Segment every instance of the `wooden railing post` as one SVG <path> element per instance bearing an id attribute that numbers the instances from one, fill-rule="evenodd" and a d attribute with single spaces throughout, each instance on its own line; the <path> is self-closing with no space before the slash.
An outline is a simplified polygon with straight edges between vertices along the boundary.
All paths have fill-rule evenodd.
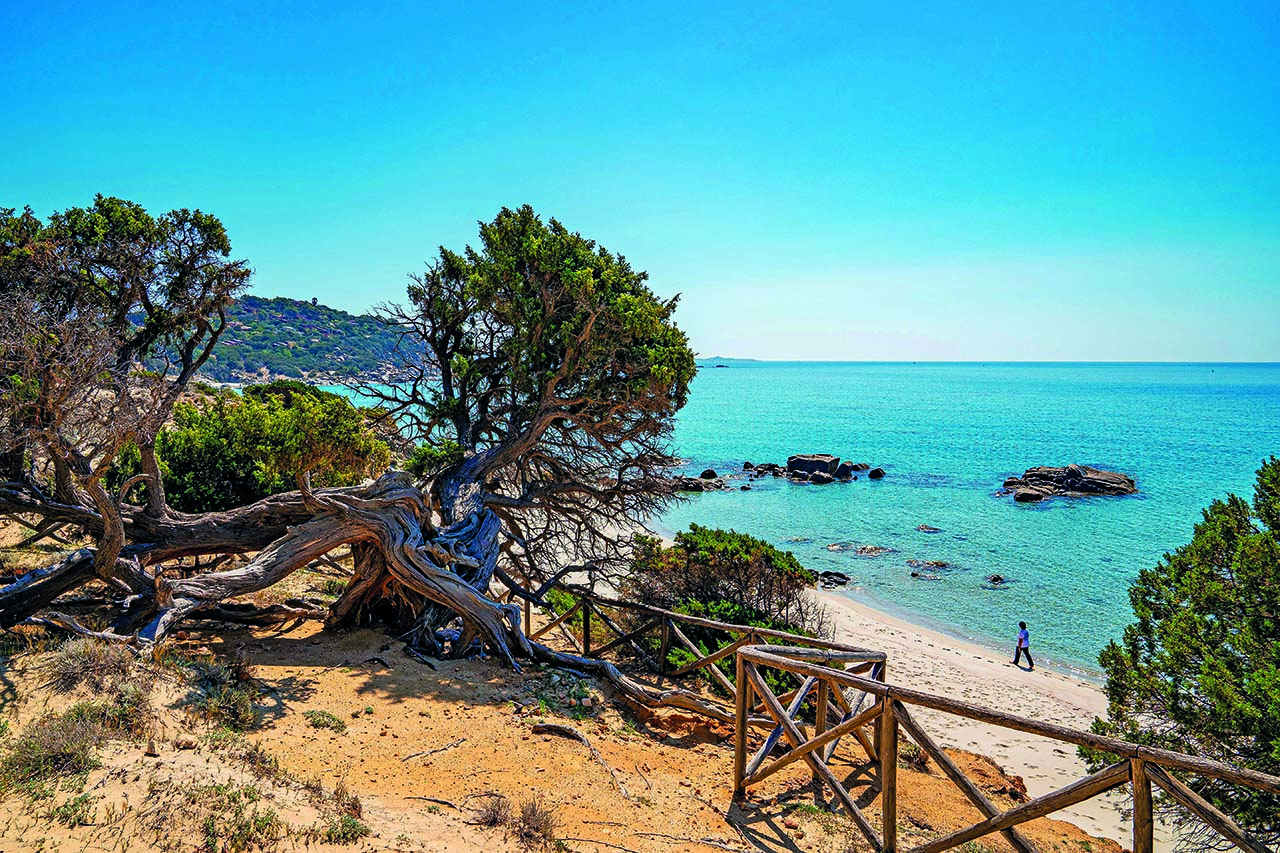
<path id="1" fill-rule="evenodd" d="M 1151 783 L 1146 771 L 1146 761 L 1134 757 L 1130 762 L 1130 769 L 1134 808 L 1133 815 L 1133 853 L 1153 853 L 1153 834 L 1154 828 Z"/>
<path id="2" fill-rule="evenodd" d="M 592 605 L 588 599 L 582 599 L 583 604 L 582 617 L 582 653 L 583 657 L 590 657 L 591 631 L 591 617 Z"/>
<path id="3" fill-rule="evenodd" d="M 896 853 L 897 813 L 897 783 L 898 729 L 895 712 L 887 696 L 882 698 L 883 708 L 876 728 L 879 735 L 878 753 L 880 762 L 883 853 Z"/>
<path id="4" fill-rule="evenodd" d="M 873 743 L 876 756 L 883 756 L 882 739 L 883 725 L 877 725 L 873 734 Z M 884 662 L 880 662 L 873 666 L 871 673 L 872 680 L 880 681 L 881 683 L 885 683 L 884 672 Z"/>
<path id="5" fill-rule="evenodd" d="M 739 653 L 736 658 L 735 723 L 735 752 L 733 778 L 733 796 L 738 797 L 743 793 L 747 753 L 747 736 L 749 725 L 751 686 L 745 674 L 746 663 Z M 666 626 L 664 622 L 664 641 L 667 636 Z"/>
<path id="6" fill-rule="evenodd" d="M 671 633 L 671 624 L 669 619 L 663 617 L 661 627 L 661 631 L 659 661 L 659 676 L 665 675 L 668 669 L 668 658 L 670 649 Z"/>

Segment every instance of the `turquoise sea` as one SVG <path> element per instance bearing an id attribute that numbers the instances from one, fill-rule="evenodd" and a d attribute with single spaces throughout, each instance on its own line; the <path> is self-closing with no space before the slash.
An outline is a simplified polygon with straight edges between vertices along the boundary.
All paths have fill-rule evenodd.
<path id="1" fill-rule="evenodd" d="M 693 522 L 751 533 L 791 551 L 810 569 L 843 571 L 855 579 L 844 594 L 886 612 L 988 646 L 1010 649 L 1019 619 L 1029 622 L 1037 661 L 1094 674 L 1098 651 L 1132 619 L 1126 590 L 1138 572 L 1188 540 L 1204 506 L 1231 491 L 1252 499 L 1254 473 L 1264 457 L 1280 453 L 1280 364 L 819 363 L 734 362 L 728 368 L 701 368 L 675 432 L 675 447 L 693 476 L 706 468 L 740 473 L 743 461 L 783 463 L 793 453 L 824 452 L 884 467 L 887 478 L 813 487 L 765 477 L 751 489 L 694 495 L 655 521 L 657 531 L 669 535 Z M 994 494 L 1005 478 L 1036 465 L 1064 465 L 1072 462 L 1123 471 L 1136 479 L 1140 495 L 1115 498 L 1056 499 L 1042 504 L 1019 504 Z M 878 558 L 831 552 L 826 545 L 842 542 L 894 548 Z M 953 568 L 936 571 L 937 580 L 911 578 L 910 559 L 947 561 Z M 1009 582 L 994 590 L 984 580 L 996 572 Z M 919 532 L 921 523 L 942 529 L 937 533 Z"/>

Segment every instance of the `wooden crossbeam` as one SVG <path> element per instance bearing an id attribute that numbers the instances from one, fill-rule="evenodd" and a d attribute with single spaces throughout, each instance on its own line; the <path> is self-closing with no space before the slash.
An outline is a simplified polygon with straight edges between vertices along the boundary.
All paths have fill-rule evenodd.
<path id="1" fill-rule="evenodd" d="M 826 764 L 810 751 L 803 754 L 804 759 L 812 769 L 827 785 L 876 851 L 883 851 L 883 843 L 879 835 Z M 742 672 L 754 689 L 764 700 L 770 714 L 782 728 L 785 735 L 795 749 L 799 749 L 806 740 L 771 691 L 753 664 L 749 662 L 743 668 Z"/>
<path id="2" fill-rule="evenodd" d="M 946 776 L 955 784 L 984 816 L 989 818 L 998 814 L 998 810 L 945 752 L 916 722 L 901 703 L 895 701 L 892 704 L 899 723 L 909 735 L 943 771 Z M 1033 844 L 1015 829 L 1010 828 L 1002 831 L 1003 835 L 1019 853 L 1038 853 Z"/>
<path id="3" fill-rule="evenodd" d="M 1150 778 L 1173 798 L 1237 847 L 1250 853 L 1272 853 L 1271 848 L 1266 847 L 1255 839 L 1229 816 L 1222 812 L 1186 785 L 1171 776 L 1159 767 L 1148 763 L 1145 767 L 1145 772 Z"/>
<path id="4" fill-rule="evenodd" d="M 634 639 L 628 639 L 627 642 L 635 653 L 655 672 L 661 671 L 658 662 L 654 661 Z M 623 636 L 623 631 L 605 611 L 596 606 L 594 610 L 606 627 L 616 635 Z M 598 657 L 604 652 L 602 650 L 596 653 Z"/>
<path id="5" fill-rule="evenodd" d="M 670 677 L 677 677 L 715 663 L 736 653 L 738 649 L 753 642 L 754 638 L 749 635 L 737 640 L 713 653 L 683 667 L 667 673 Z"/>
<path id="6" fill-rule="evenodd" d="M 640 627 L 618 637 L 596 651 L 595 653 L 597 657 L 602 657 L 608 652 L 616 648 L 626 644 L 631 643 L 637 638 L 644 635 L 658 625 L 658 620 L 649 620 Z"/>
<path id="7" fill-rule="evenodd" d="M 747 774 L 754 774 L 778 742 L 782 735 L 782 725 L 779 723 L 766 739 L 764 743 L 753 757 L 746 770 Z M 792 697 L 791 705 L 786 706 L 786 712 L 788 719 L 794 722 L 808 692 L 815 682 L 815 678 L 811 677 L 804 682 L 802 687 L 787 694 Z M 780 697 L 773 697 L 781 707 L 784 700 Z M 797 726 L 799 731 L 804 734 L 803 726 Z"/>
<path id="8" fill-rule="evenodd" d="M 873 704 L 855 717 L 848 719 L 807 741 L 798 749 L 793 749 L 770 764 L 755 771 L 743 781 L 745 785 L 754 785 L 798 760 L 802 759 L 805 753 L 817 750 L 848 733 L 864 726 L 879 716 L 882 708 L 879 704 Z"/>
<path id="9" fill-rule="evenodd" d="M 843 720 L 851 719 L 868 695 L 868 691 L 862 691 L 856 703 L 852 704 L 844 697 L 843 692 L 838 686 L 832 684 L 832 694 L 837 703 L 844 712 Z M 879 763 L 878 750 L 862 728 L 856 728 L 854 733 L 870 760 Z M 838 746 L 838 740 L 828 744 L 822 757 L 824 761 L 829 761 L 834 754 Z"/>
<path id="10" fill-rule="evenodd" d="M 672 623 L 671 628 L 679 641 L 700 660 L 707 656 L 681 631 L 678 625 Z M 736 694 L 736 688 L 718 668 L 713 665 L 706 670 L 731 696 Z"/>
<path id="11" fill-rule="evenodd" d="M 571 608 L 555 618 L 554 620 L 534 633 L 527 637 L 531 640 L 535 640 L 541 637 L 562 623 L 576 613 L 582 608 L 583 602 L 579 599 Z"/>
<path id="12" fill-rule="evenodd" d="M 1002 830 L 1074 805 L 1127 782 L 1129 778 L 1129 761 L 1120 761 L 1076 782 L 966 828 L 949 834 L 914 848 L 909 853 L 939 853 L 990 833 Z"/>

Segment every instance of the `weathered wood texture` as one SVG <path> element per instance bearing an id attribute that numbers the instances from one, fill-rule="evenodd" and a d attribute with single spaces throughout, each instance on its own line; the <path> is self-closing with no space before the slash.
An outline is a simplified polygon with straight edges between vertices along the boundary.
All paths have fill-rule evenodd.
<path id="1" fill-rule="evenodd" d="M 734 776 L 735 794 L 803 758 L 818 778 L 830 788 L 878 852 L 896 853 L 897 758 L 898 726 L 916 742 L 983 814 L 986 819 L 913 848 L 909 853 L 940 853 L 994 832 L 1001 832 L 1018 853 L 1036 853 L 1036 848 L 1014 829 L 1015 825 L 1051 814 L 1132 781 L 1134 796 L 1133 853 L 1151 853 L 1153 824 L 1150 782 L 1154 782 L 1228 842 L 1250 853 L 1269 853 L 1269 849 L 1248 834 L 1242 827 L 1168 772 L 1170 767 L 1270 792 L 1280 789 L 1279 778 L 1184 754 L 1138 746 L 1128 742 L 1027 719 L 975 705 L 865 678 L 836 667 L 816 665 L 811 659 L 823 657 L 812 649 L 799 650 L 780 646 L 742 646 L 736 654 L 740 682 L 745 677 L 793 749 L 767 766 L 746 762 L 748 696 L 739 694 Z M 906 705 L 925 707 L 993 725 L 1018 730 L 1123 756 L 1122 760 L 1058 790 L 1000 812 L 912 717 Z M 876 836 L 825 763 L 830 756 L 823 748 L 836 732 L 861 731 L 863 723 L 875 717 L 883 834 Z M 813 739 L 805 740 L 803 728 L 795 720 L 805 690 L 798 691 L 790 709 L 769 690 L 759 670 L 762 666 L 817 680 L 820 711 Z M 877 697 L 868 709 L 828 730 L 824 688 L 849 712 L 840 685 Z M 768 740 L 757 758 L 762 759 L 770 744 Z"/>

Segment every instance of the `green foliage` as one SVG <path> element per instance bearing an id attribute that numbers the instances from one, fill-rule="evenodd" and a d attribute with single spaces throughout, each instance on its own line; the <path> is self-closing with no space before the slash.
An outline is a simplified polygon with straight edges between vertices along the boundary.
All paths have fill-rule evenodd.
<path id="1" fill-rule="evenodd" d="M 92 825 L 96 810 L 93 805 L 99 797 L 87 794 L 81 794 L 52 809 L 50 815 L 52 819 L 69 827 Z"/>
<path id="2" fill-rule="evenodd" d="M 1165 556 L 1155 568 L 1141 571 L 1129 592 L 1136 621 L 1125 629 L 1122 642 L 1111 642 L 1098 657 L 1107 675 L 1108 720 L 1096 719 L 1093 730 L 1143 744 L 1168 748 L 1280 776 L 1280 462 L 1274 455 L 1258 471 L 1253 507 L 1233 494 L 1206 509 L 1190 543 Z M 1280 797 L 1195 777 L 1187 782 L 1269 845 L 1280 841 Z M 1195 833 L 1194 842 L 1207 846 L 1207 839 Z M 1095 765 L 1105 757 L 1087 752 Z"/>
<path id="3" fill-rule="evenodd" d="M 304 715 L 311 728 L 332 730 L 338 733 L 346 732 L 347 725 L 336 715 L 326 710 L 306 710 Z"/>
<path id="4" fill-rule="evenodd" d="M 179 790 L 185 812 L 207 811 L 199 825 L 201 848 L 209 853 L 235 853 L 248 850 L 273 848 L 288 828 L 273 809 L 260 805 L 262 793 L 252 786 L 241 786 L 226 783 L 209 785 L 186 785 Z"/>
<path id="5" fill-rule="evenodd" d="M 172 425 L 160 431 L 156 443 L 168 504 L 179 511 L 194 513 L 228 509 L 295 488 L 293 475 L 310 469 L 314 486 L 350 485 L 384 469 L 390 461 L 389 448 L 370 433 L 364 414 L 343 397 L 298 383 L 277 382 L 264 386 L 246 388 L 243 398 L 223 394 L 194 403 L 178 403 L 174 408 Z M 137 448 L 129 448 L 121 455 L 107 483 L 114 488 L 141 470 Z"/>
<path id="6" fill-rule="evenodd" d="M 370 829 L 361 821 L 347 814 L 333 816 L 322 833 L 321 838 L 325 843 L 334 844 L 352 844 L 370 834 Z"/>
<path id="7" fill-rule="evenodd" d="M 228 665 L 213 663 L 194 662 L 190 664 L 192 694 L 187 701 L 193 714 L 213 725 L 240 732 L 253 728 L 257 721 L 256 701 L 259 692 L 254 683 L 251 666 L 243 660 L 237 660 Z"/>
<path id="8" fill-rule="evenodd" d="M 640 602 L 670 609 L 682 607 L 704 611 L 690 614 L 761 627 L 786 626 L 783 630 L 816 631 L 810 604 L 802 592 L 816 582 L 816 576 L 801 565 L 794 555 L 746 534 L 691 524 L 689 530 L 676 535 L 674 545 L 665 548 L 658 539 L 637 536 L 635 553 L 625 587 L 629 595 Z"/>
<path id="9" fill-rule="evenodd" d="M 463 453 L 461 446 L 451 439 L 442 439 L 436 444 L 424 443 L 417 446 L 405 462 L 405 469 L 420 479 L 430 478 L 446 468 L 462 461 Z"/>

